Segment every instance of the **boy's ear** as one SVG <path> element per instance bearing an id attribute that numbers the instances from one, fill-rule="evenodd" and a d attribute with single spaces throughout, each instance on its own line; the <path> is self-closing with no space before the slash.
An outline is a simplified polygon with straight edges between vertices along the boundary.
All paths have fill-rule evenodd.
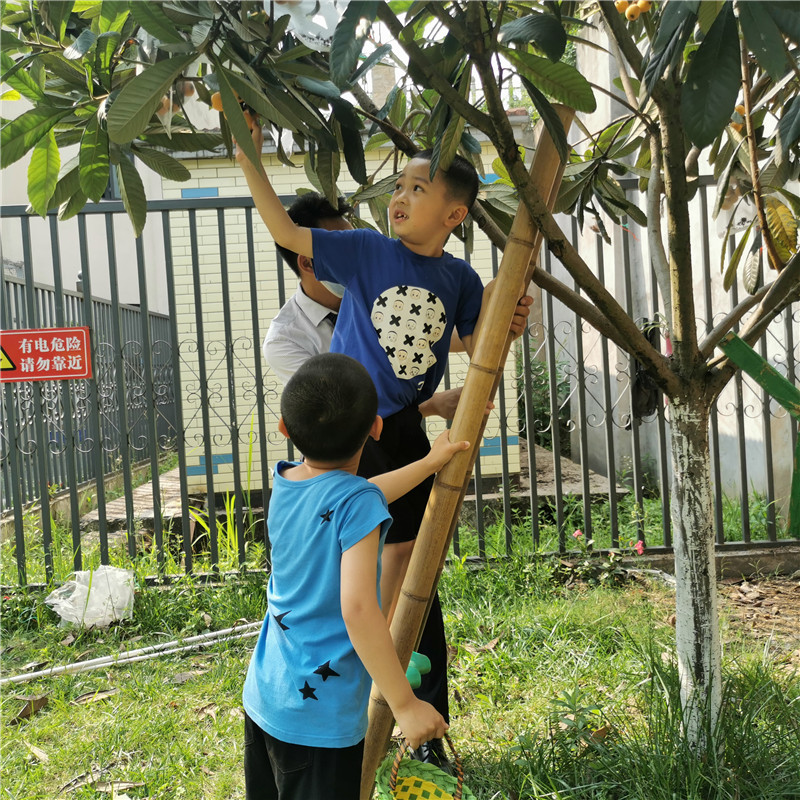
<path id="1" fill-rule="evenodd" d="M 382 432 L 383 424 L 382 416 L 376 415 L 375 419 L 368 435 L 375 440 L 378 441 Z"/>
<path id="2" fill-rule="evenodd" d="M 291 439 L 288 432 L 284 421 L 282 417 L 279 417 L 278 428 L 279 432 L 283 435 L 288 439 Z"/>
<path id="3" fill-rule="evenodd" d="M 460 225 L 464 220 L 469 212 L 469 210 L 466 205 L 461 204 L 453 207 L 450 212 L 446 221 L 448 226 L 454 229 Z"/>
<path id="4" fill-rule="evenodd" d="M 313 260 L 307 256 L 299 255 L 297 261 L 297 265 L 301 272 L 309 273 L 313 276 L 314 275 Z"/>

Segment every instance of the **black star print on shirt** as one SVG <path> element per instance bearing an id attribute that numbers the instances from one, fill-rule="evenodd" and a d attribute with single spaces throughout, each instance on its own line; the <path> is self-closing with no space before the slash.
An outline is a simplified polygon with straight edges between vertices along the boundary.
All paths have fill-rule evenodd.
<path id="1" fill-rule="evenodd" d="M 314 693 L 316 688 L 310 686 L 306 680 L 303 688 L 299 690 L 303 696 L 303 700 L 311 699 L 318 700 Z"/>
<path id="2" fill-rule="evenodd" d="M 323 512 L 325 513 L 320 514 L 321 520 L 323 522 L 330 522 L 333 511 L 334 510 L 330 509 Z"/>
<path id="3" fill-rule="evenodd" d="M 314 674 L 319 674 L 322 678 L 324 682 L 330 677 L 340 677 L 339 673 L 335 672 L 330 666 L 330 661 L 327 661 L 326 663 L 317 668 L 314 672 Z"/>
<path id="4" fill-rule="evenodd" d="M 273 615 L 275 620 L 278 624 L 282 630 L 288 630 L 289 626 L 285 625 L 282 620 L 289 612 L 285 612 L 278 615 Z"/>

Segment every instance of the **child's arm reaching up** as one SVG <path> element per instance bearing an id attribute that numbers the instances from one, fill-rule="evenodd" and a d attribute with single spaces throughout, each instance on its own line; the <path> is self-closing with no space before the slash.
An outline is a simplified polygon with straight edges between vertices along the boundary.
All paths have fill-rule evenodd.
<path id="1" fill-rule="evenodd" d="M 258 212 L 276 243 L 300 255 L 313 257 L 312 236 L 310 229 L 298 226 L 291 219 L 281 203 L 269 181 L 262 165 L 254 165 L 244 152 L 237 145 L 236 158 L 245 176 Z M 258 153 L 262 152 L 263 134 L 259 123 L 252 126 L 252 137 Z"/>
<path id="2" fill-rule="evenodd" d="M 437 472 L 458 452 L 466 450 L 471 446 L 467 441 L 451 443 L 449 437 L 449 431 L 445 430 L 435 441 L 430 452 L 423 458 L 399 469 L 370 478 L 370 482 L 378 486 L 386 497 L 387 502 L 391 503 L 405 494 L 428 477 Z"/>
<path id="3" fill-rule="evenodd" d="M 343 553 L 341 564 L 341 601 L 342 615 L 352 644 L 362 662 L 390 707 L 397 723 L 411 747 L 417 748 L 422 742 L 435 738 L 441 738 L 448 726 L 441 714 L 431 705 L 415 697 L 396 653 L 387 623 L 379 605 L 376 592 L 379 536 L 379 529 L 375 529 L 366 537 Z"/>

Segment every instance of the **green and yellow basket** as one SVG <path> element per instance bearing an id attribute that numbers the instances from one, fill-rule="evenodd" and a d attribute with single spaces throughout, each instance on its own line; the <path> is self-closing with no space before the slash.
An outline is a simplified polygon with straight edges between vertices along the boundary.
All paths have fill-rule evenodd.
<path id="1" fill-rule="evenodd" d="M 407 742 L 403 742 L 395 755 L 389 755 L 377 770 L 375 798 L 382 800 L 475 800 L 473 793 L 463 784 L 463 771 L 460 759 L 454 748 L 449 736 L 445 733 L 445 738 L 454 756 L 455 775 L 451 775 L 434 765 L 403 757 L 408 747 Z"/>

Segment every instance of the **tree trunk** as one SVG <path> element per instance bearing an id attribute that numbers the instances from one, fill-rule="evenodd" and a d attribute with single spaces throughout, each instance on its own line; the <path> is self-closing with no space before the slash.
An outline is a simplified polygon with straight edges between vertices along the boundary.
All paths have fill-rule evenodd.
<path id="1" fill-rule="evenodd" d="M 676 583 L 676 640 L 684 729 L 688 744 L 699 756 L 709 748 L 721 707 L 721 648 L 719 630 L 713 519 L 712 484 L 710 470 L 708 427 L 708 403 L 696 394 L 671 401 L 671 446 L 673 462 L 673 495 L 671 499 Z"/>

